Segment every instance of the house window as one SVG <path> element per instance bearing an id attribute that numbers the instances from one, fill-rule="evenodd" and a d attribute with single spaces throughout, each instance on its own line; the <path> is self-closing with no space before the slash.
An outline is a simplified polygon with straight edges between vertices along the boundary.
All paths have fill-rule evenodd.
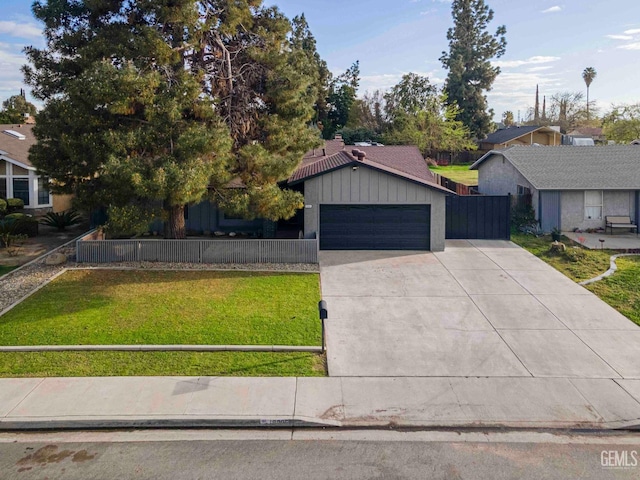
<path id="1" fill-rule="evenodd" d="M 602 219 L 603 205 L 603 191 L 585 191 L 585 219 Z"/>
<path id="2" fill-rule="evenodd" d="M 525 187 L 521 185 L 517 185 L 517 195 L 529 195 L 531 194 L 531 190 L 527 187 Z"/>
<path id="3" fill-rule="evenodd" d="M 18 198 L 23 200 L 25 206 L 29 205 L 30 201 L 29 190 L 29 178 L 13 178 L 13 198 Z"/>
<path id="4" fill-rule="evenodd" d="M 5 178 L 0 177 L 0 198 L 5 199 L 7 198 L 7 179 Z"/>
<path id="5" fill-rule="evenodd" d="M 49 205 L 50 203 L 49 181 L 47 177 L 38 177 L 38 205 Z"/>

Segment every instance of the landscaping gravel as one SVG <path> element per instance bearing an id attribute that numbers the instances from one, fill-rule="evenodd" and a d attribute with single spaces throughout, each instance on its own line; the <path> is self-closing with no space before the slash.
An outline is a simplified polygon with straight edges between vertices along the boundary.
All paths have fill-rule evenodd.
<path id="1" fill-rule="evenodd" d="M 45 254 L 29 264 L 13 271 L 0 278 L 0 312 L 32 292 L 65 268 L 77 268 L 151 270 L 222 270 L 255 271 L 311 272 L 309 273 L 319 272 L 319 266 L 315 264 L 207 264 L 144 262 L 126 262 L 107 264 L 76 264 L 75 259 L 75 242 L 69 245 Z M 64 265 L 48 266 L 44 263 L 47 256 L 56 251 L 64 254 L 69 258 Z"/>
<path id="2" fill-rule="evenodd" d="M 84 263 L 75 265 L 79 268 L 87 268 L 106 269 L 104 268 L 119 269 L 152 270 L 227 270 L 250 271 L 272 271 L 295 272 L 306 272 L 315 273 L 319 272 L 319 266 L 316 264 L 275 264 L 271 263 L 255 264 L 211 264 L 189 263 L 138 262 L 118 262 L 120 263 L 100 264 L 94 264 Z"/>

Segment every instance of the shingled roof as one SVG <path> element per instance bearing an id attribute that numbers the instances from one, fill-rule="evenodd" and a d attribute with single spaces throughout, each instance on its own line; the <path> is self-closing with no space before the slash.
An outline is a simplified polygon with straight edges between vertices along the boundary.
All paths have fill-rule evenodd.
<path id="1" fill-rule="evenodd" d="M 513 140 L 530 133 L 543 129 L 546 131 L 552 131 L 548 127 L 534 126 L 512 126 L 512 127 L 501 129 L 487 136 L 488 137 L 480 142 L 499 145 Z"/>
<path id="2" fill-rule="evenodd" d="M 296 184 L 316 176 L 351 165 L 361 165 L 396 176 L 433 188 L 450 193 L 447 189 L 435 183 L 435 178 L 417 147 L 413 146 L 387 146 L 383 147 L 377 146 L 364 147 L 358 146 L 345 146 L 339 141 L 326 142 L 325 150 L 318 149 L 306 155 L 298 168 L 289 179 L 289 184 Z M 353 153 L 354 149 L 364 153 L 364 158 L 359 159 Z"/>
<path id="3" fill-rule="evenodd" d="M 476 170 L 489 158 L 494 155 L 499 155 L 508 160 L 537 190 L 640 190 L 640 146 L 628 145 L 596 146 L 515 146 L 502 150 L 492 150 L 471 166 L 471 170 Z"/>
<path id="4" fill-rule="evenodd" d="M 2 124 L 0 127 L 0 151 L 6 152 L 5 157 L 18 162 L 28 167 L 33 167 L 28 157 L 30 147 L 36 143 L 36 139 L 32 131 L 34 125 Z M 22 140 L 5 133 L 5 130 L 11 130 L 16 132 L 25 136 L 26 138 Z"/>

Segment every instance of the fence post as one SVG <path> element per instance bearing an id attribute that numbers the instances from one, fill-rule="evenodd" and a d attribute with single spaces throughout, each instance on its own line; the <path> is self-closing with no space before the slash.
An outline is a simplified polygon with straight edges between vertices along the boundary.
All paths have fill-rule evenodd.
<path id="1" fill-rule="evenodd" d="M 140 262 L 141 254 L 141 241 L 137 241 L 136 257 L 136 261 L 139 262 Z"/>
<path id="2" fill-rule="evenodd" d="M 510 240 L 511 230 L 511 193 L 509 192 L 507 196 L 507 204 L 506 209 L 507 207 L 506 218 L 506 237 L 509 241 Z"/>
<path id="3" fill-rule="evenodd" d="M 199 240 L 198 245 L 199 243 L 199 259 L 198 263 L 203 263 L 202 258 L 203 260 L 203 240 Z"/>

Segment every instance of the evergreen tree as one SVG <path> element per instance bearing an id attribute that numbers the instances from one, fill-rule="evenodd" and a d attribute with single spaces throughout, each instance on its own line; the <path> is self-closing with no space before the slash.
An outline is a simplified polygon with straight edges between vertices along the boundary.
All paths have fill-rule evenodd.
<path id="1" fill-rule="evenodd" d="M 537 84 L 536 86 L 536 95 L 535 99 L 534 116 L 534 121 L 536 125 L 539 124 L 540 120 L 540 110 L 539 93 L 539 89 Z"/>
<path id="2" fill-rule="evenodd" d="M 274 8 L 263 8 L 260 0 L 167 0 L 114 2 L 109 0 L 53 0 L 34 2 L 34 15 L 45 24 L 46 49 L 27 48 L 30 65 L 24 69 L 26 80 L 34 89 L 34 95 L 46 103 L 34 131 L 39 143 L 31 150 L 31 159 L 41 172 L 55 180 L 55 190 L 76 194 L 85 207 L 100 204 L 111 206 L 111 214 L 151 220 L 154 206 L 161 205 L 168 238 L 185 238 L 184 207 L 212 195 L 217 204 L 251 218 L 257 215 L 275 219 L 293 214 L 302 202 L 299 195 L 278 189 L 276 182 L 287 177 L 316 138 L 307 125 L 313 113 L 313 79 L 307 78 L 307 58 L 290 40 L 291 23 Z M 240 188 L 227 188 L 232 178 Z"/>
<path id="3" fill-rule="evenodd" d="M 459 111 L 457 118 L 463 122 L 477 138 L 484 138 L 492 128 L 493 111 L 489 109 L 484 92 L 490 90 L 500 69 L 491 65 L 490 60 L 502 56 L 506 47 L 506 28 L 502 26 L 498 27 L 495 34 L 490 34 L 487 29 L 494 16 L 494 12 L 486 5 L 484 0 L 453 0 L 452 5 L 453 27 L 448 30 L 449 52 L 443 52 L 440 59 L 448 73 L 445 88 L 449 104 L 457 104 Z"/>
<path id="4" fill-rule="evenodd" d="M 360 80 L 360 76 L 359 61 L 356 61 L 352 66 L 339 76 L 332 81 L 329 90 L 329 95 L 327 101 L 329 108 L 326 120 L 323 125 L 323 137 L 326 139 L 332 139 L 337 131 L 348 125 L 350 115 L 356 100 L 356 95 Z"/>

